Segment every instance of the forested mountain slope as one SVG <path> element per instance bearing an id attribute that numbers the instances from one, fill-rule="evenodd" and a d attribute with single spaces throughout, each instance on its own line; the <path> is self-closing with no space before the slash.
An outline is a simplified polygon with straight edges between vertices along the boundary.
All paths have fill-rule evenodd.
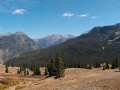
<path id="1" fill-rule="evenodd" d="M 50 60 L 54 57 L 57 52 L 60 52 L 62 56 L 64 63 L 72 65 L 71 64 L 81 63 L 82 64 L 93 64 L 107 62 L 111 62 L 116 59 L 117 56 L 119 59 L 120 53 L 120 24 L 116 24 L 114 25 L 100 27 L 96 27 L 92 29 L 89 33 L 83 34 L 78 37 L 67 41 L 61 44 L 51 47 L 45 49 L 39 50 L 32 52 L 21 55 L 21 56 L 9 61 L 9 63 L 14 62 L 15 65 L 24 65 L 22 64 L 31 65 L 47 65 Z"/>

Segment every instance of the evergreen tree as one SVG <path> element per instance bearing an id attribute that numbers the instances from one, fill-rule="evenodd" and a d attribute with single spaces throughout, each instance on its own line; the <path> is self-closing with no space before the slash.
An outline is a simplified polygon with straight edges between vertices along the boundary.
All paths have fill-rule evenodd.
<path id="1" fill-rule="evenodd" d="M 20 67 L 20 73 L 22 73 L 22 67 Z"/>
<path id="2" fill-rule="evenodd" d="M 48 68 L 49 76 L 55 76 L 56 67 L 55 66 L 55 61 L 53 57 L 51 61 L 49 65 L 48 63 Z"/>
<path id="3" fill-rule="evenodd" d="M 48 70 L 46 66 L 45 69 L 45 73 L 44 74 L 45 76 L 48 75 Z"/>
<path id="4" fill-rule="evenodd" d="M 109 69 L 109 65 L 107 61 L 106 65 L 106 69 Z"/>
<path id="5" fill-rule="evenodd" d="M 29 71 L 27 69 L 27 75 L 29 75 Z"/>
<path id="6" fill-rule="evenodd" d="M 81 68 L 81 63 L 78 63 L 77 66 L 77 68 Z"/>
<path id="7" fill-rule="evenodd" d="M 96 63 L 95 67 L 98 68 L 100 68 L 100 64 L 98 63 Z"/>
<path id="8" fill-rule="evenodd" d="M 115 61 L 116 67 L 117 69 L 119 65 L 119 63 L 118 58 L 116 56 L 116 63 Z"/>
<path id="9" fill-rule="evenodd" d="M 7 63 L 6 66 L 5 74 L 6 73 L 8 73 L 9 72 Z"/>
<path id="10" fill-rule="evenodd" d="M 120 59 L 118 59 L 118 67 L 120 71 Z"/>
<path id="11" fill-rule="evenodd" d="M 26 76 L 27 75 L 26 70 L 26 68 L 24 68 L 24 76 Z"/>
<path id="12" fill-rule="evenodd" d="M 103 66 L 103 70 L 105 70 L 105 68 L 107 67 Z"/>
<path id="13" fill-rule="evenodd" d="M 40 67 L 35 67 L 34 71 L 32 72 L 34 72 L 33 75 L 41 75 Z"/>
<path id="14" fill-rule="evenodd" d="M 93 69 L 93 66 L 91 65 L 90 64 L 88 68 L 91 70 Z"/>
<path id="15" fill-rule="evenodd" d="M 19 69 L 17 70 L 17 74 L 20 74 L 21 73 Z"/>
<path id="16" fill-rule="evenodd" d="M 117 64 L 116 60 L 113 60 L 112 65 L 112 69 L 115 69 L 117 67 L 116 62 Z"/>
<path id="17" fill-rule="evenodd" d="M 112 69 L 119 68 L 120 66 L 120 61 L 116 56 L 116 60 L 113 60 L 112 67 Z"/>
<path id="18" fill-rule="evenodd" d="M 64 62 L 64 67 L 67 68 L 68 68 L 68 64 L 65 64 Z"/>
<path id="19" fill-rule="evenodd" d="M 60 78 L 65 76 L 64 73 L 65 70 L 64 65 L 62 61 L 62 59 L 59 52 L 58 54 L 57 52 L 57 56 L 55 61 L 55 65 L 56 69 L 55 74 L 56 78 Z"/>
<path id="20" fill-rule="evenodd" d="M 13 61 L 12 63 L 12 67 L 14 67 Z"/>

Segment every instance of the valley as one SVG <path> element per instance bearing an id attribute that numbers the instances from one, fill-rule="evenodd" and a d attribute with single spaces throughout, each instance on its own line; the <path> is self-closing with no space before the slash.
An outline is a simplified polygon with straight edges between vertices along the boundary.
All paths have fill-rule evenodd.
<path id="1" fill-rule="evenodd" d="M 97 62 L 99 64 L 107 62 L 110 63 L 114 63 L 112 62 L 118 58 L 119 60 L 120 56 L 120 49 L 118 49 L 120 46 L 120 40 L 119 42 L 120 36 L 120 23 L 119 23 L 112 25 L 95 27 L 88 32 L 89 33 L 82 34 L 79 36 L 75 38 L 70 39 L 62 43 L 56 45 L 41 49 L 26 53 L 22 54 L 19 56 L 13 59 L 7 61 L 6 63 L 10 63 L 14 62 L 14 65 L 18 66 L 22 66 L 23 64 L 30 65 L 27 67 L 34 65 L 38 65 L 39 62 L 39 66 L 47 66 L 47 65 L 53 57 L 55 57 L 58 52 L 61 54 L 63 61 L 67 67 L 74 67 L 74 65 L 79 64 L 80 64 L 80 68 L 82 66 L 88 65 L 92 65 L 95 66 Z"/>
<path id="2" fill-rule="evenodd" d="M 0 90 L 120 90 L 120 9 L 120 0 L 0 0 Z"/>
<path id="3" fill-rule="evenodd" d="M 118 49 L 120 46 L 119 40 L 120 36 L 119 31 L 120 33 L 120 24 L 115 24 L 115 25 L 96 27 L 94 28 L 88 33 L 83 34 L 75 38 L 72 38 L 63 42 L 59 42 L 58 44 L 44 48 L 41 48 L 38 44 L 38 43 L 33 40 L 24 34 L 25 33 L 18 32 L 14 34 L 5 35 L 0 37 L 1 42 L 0 43 L 1 47 L 0 55 L 4 61 L 4 65 L 0 64 L 0 90 L 119 90 L 120 78 L 120 70 L 117 68 L 120 68 L 120 49 Z M 48 69 L 47 74 L 52 77 L 49 77 L 44 75 L 46 69 Z M 50 37 L 54 40 L 54 35 L 53 37 Z M 49 36 L 48 39 L 50 39 L 50 38 Z"/>

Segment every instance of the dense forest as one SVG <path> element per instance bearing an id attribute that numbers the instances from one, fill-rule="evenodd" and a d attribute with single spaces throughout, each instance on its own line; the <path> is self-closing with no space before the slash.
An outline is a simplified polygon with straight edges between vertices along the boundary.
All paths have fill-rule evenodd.
<path id="1" fill-rule="evenodd" d="M 63 59 L 65 65 L 68 66 L 68 65 L 72 67 L 72 66 L 76 64 L 83 65 L 89 64 L 94 65 L 96 65 L 96 63 L 102 63 L 106 62 L 111 63 L 117 58 L 120 58 L 120 48 L 119 50 L 120 44 L 120 24 L 115 24 L 115 25 L 100 27 L 96 27 L 92 29 L 89 33 L 83 34 L 78 37 L 67 41 L 61 44 L 57 45 L 47 48 L 31 52 L 23 54 L 18 57 L 17 57 L 12 60 L 7 61 L 6 63 L 14 63 L 14 65 L 18 66 L 25 65 L 23 64 L 30 66 L 40 65 L 41 66 L 47 66 L 47 65 L 51 60 L 55 55 L 56 57 L 56 53 L 60 52 Z"/>

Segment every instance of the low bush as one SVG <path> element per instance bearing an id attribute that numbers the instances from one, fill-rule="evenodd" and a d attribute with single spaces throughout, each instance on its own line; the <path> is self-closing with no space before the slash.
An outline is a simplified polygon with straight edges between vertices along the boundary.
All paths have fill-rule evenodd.
<path id="1" fill-rule="evenodd" d="M 8 88 L 11 86 L 14 86 L 20 83 L 19 82 L 17 79 L 5 78 L 4 78 L 0 80 L 0 84 L 3 86 L 1 87 L 0 88 Z M 2 89 L 0 89 L 0 90 L 1 90 Z"/>

